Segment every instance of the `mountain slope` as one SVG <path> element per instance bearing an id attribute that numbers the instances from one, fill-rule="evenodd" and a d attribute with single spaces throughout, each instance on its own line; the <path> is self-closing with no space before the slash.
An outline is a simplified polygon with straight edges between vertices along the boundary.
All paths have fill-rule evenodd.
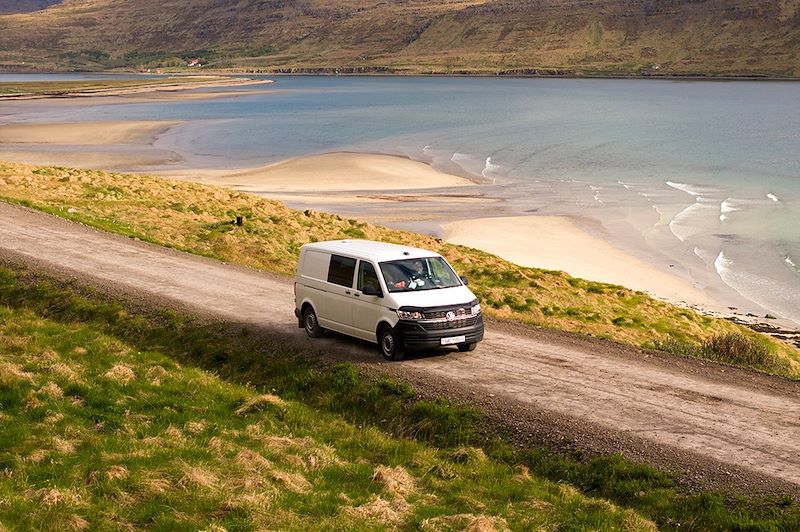
<path id="1" fill-rule="evenodd" d="M 66 0 L 62 3 L 34 13 L 0 16 L 0 62 L 24 61 L 57 66 L 180 65 L 186 57 L 199 56 L 219 67 L 237 66 L 278 69 L 324 69 L 343 68 L 435 72 L 529 73 L 563 71 L 569 73 L 682 74 L 800 76 L 800 0 L 523 0 L 514 2 L 498 0 L 446 0 L 434 2 L 419 0 L 347 0 L 333 3 L 322 0 L 193 0 Z"/>

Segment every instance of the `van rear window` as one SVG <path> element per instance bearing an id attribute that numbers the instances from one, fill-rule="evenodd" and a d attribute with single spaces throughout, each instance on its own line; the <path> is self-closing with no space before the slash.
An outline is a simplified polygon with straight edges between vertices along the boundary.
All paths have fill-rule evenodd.
<path id="1" fill-rule="evenodd" d="M 331 255 L 330 263 L 328 273 L 327 281 L 339 285 L 352 288 L 353 281 L 356 263 L 356 259 L 335 255 Z"/>

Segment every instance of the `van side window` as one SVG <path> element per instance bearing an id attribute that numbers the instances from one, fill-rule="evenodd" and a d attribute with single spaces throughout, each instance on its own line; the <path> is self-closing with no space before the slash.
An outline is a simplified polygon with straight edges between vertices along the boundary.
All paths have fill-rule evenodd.
<path id="1" fill-rule="evenodd" d="M 355 270 L 356 259 L 352 258 L 335 255 L 331 255 L 328 273 L 327 281 L 336 284 L 347 287 L 352 287 Z"/>
<path id="2" fill-rule="evenodd" d="M 360 261 L 359 272 L 357 282 L 357 289 L 362 292 L 365 286 L 370 286 L 377 290 L 380 290 L 380 286 L 374 266 L 370 263 L 363 260 Z"/>

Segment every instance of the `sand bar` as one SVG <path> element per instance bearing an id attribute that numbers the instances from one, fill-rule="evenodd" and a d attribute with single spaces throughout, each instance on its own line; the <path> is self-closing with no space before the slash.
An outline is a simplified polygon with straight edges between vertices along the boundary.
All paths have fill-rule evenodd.
<path id="1" fill-rule="evenodd" d="M 156 136 L 166 131 L 180 122 L 174 121 L 89 121 L 85 122 L 55 123 L 14 123 L 0 126 L 0 144 L 51 144 L 74 145 L 103 145 L 127 143 L 148 143 Z"/>
<path id="2" fill-rule="evenodd" d="M 551 216 L 515 216 L 511 217 L 485 218 L 455 222 L 444 225 L 445 238 L 449 242 L 485 250 L 520 265 L 564 271 L 575 277 L 621 285 L 636 290 L 640 290 L 671 301 L 704 306 L 714 306 L 713 302 L 703 291 L 677 276 L 661 271 L 580 228 L 569 217 Z"/>
<path id="3" fill-rule="evenodd" d="M 230 186 L 251 192 L 289 192 L 358 191 L 366 190 L 373 191 L 424 189 L 470 185 L 474 183 L 468 179 L 441 172 L 424 163 L 393 155 L 349 153 L 330 153 L 290 159 L 282 162 L 244 171 L 229 171 L 219 170 L 166 172 L 172 176 Z"/>
<path id="4" fill-rule="evenodd" d="M 0 95 L 0 101 L 6 100 L 21 101 L 27 100 L 89 98 L 117 96 L 144 95 L 151 93 L 166 95 L 175 94 L 185 95 L 189 90 L 222 87 L 260 85 L 273 83 L 273 80 L 255 80 L 251 79 L 219 78 L 198 76 L 192 81 L 135 86 L 106 87 L 94 89 L 77 89 L 73 92 L 66 92 L 58 94 L 14 93 Z M 220 91 L 225 95 L 239 94 L 241 91 Z M 208 97 L 208 93 L 199 92 L 200 98 Z"/>

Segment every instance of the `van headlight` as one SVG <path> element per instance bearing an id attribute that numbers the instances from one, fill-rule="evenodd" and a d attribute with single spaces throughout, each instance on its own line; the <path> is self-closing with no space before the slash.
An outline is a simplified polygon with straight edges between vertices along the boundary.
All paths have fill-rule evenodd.
<path id="1" fill-rule="evenodd" d="M 420 320 L 424 319 L 423 313 L 418 311 L 411 311 L 397 310 L 398 317 L 402 320 Z"/>
<path id="2" fill-rule="evenodd" d="M 471 307 L 471 313 L 474 315 L 476 315 L 480 313 L 481 311 L 481 307 L 480 303 L 477 303 Z"/>

